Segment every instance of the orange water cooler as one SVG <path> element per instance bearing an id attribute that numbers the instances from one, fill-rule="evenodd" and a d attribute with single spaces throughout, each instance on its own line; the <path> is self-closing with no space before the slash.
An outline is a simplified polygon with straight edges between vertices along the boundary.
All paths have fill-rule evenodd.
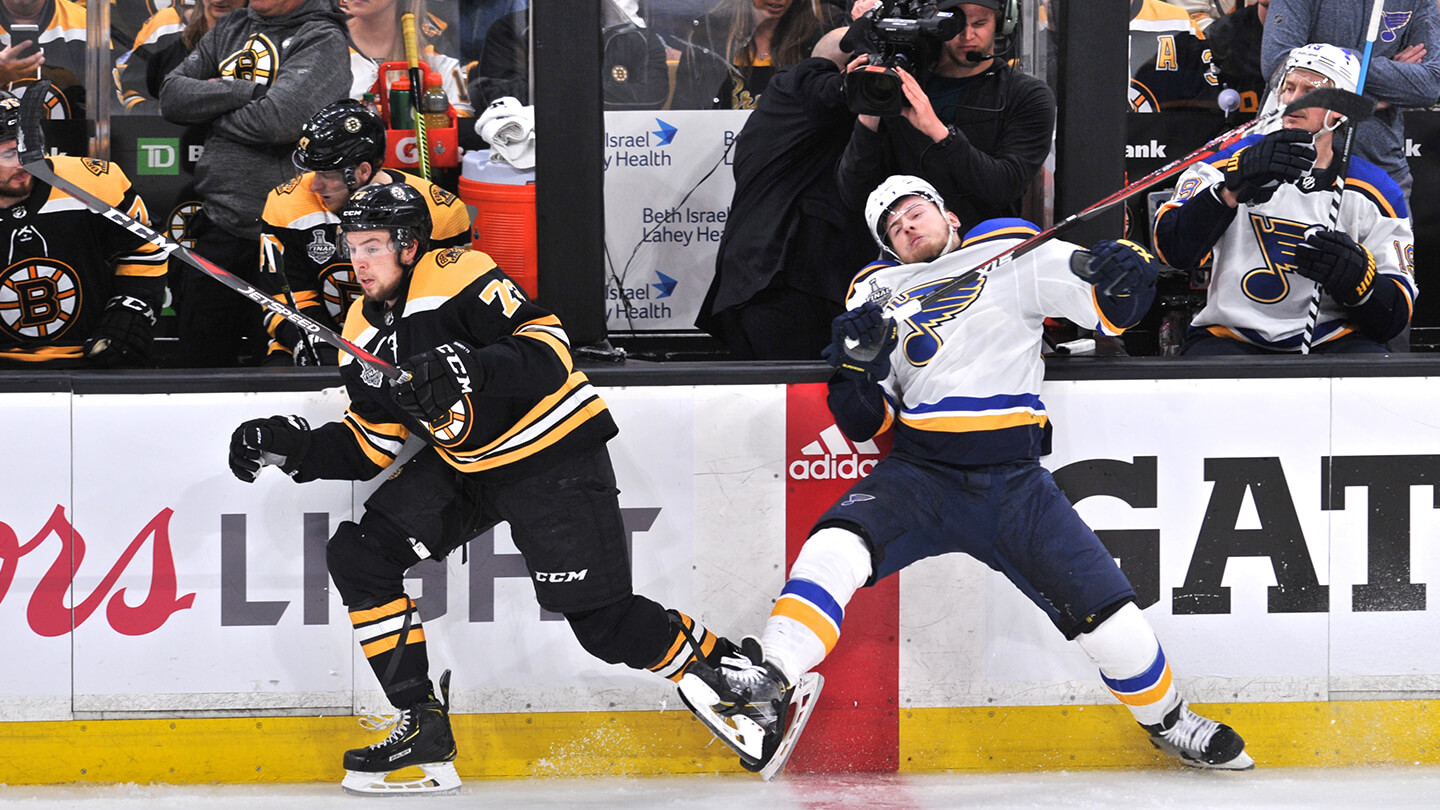
<path id="1" fill-rule="evenodd" d="M 490 150 L 475 150 L 464 155 L 458 189 L 459 197 L 473 209 L 472 248 L 486 253 L 533 298 L 538 294 L 538 275 L 534 170 L 519 170 L 504 162 L 489 161 Z"/>

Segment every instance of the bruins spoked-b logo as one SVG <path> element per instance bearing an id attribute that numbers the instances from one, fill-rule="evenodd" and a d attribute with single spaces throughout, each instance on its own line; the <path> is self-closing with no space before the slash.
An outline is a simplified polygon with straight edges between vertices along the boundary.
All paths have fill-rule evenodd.
<path id="1" fill-rule="evenodd" d="M 221 78 L 248 81 L 267 86 L 273 81 L 279 60 L 279 50 L 265 34 L 255 33 L 250 36 L 240 50 L 220 62 L 218 71 Z"/>
<path id="2" fill-rule="evenodd" d="M 6 268 L 0 278 L 0 330 L 8 337 L 19 340 L 55 340 L 69 330 L 81 309 L 83 298 L 78 275 L 68 264 L 49 258 L 20 260 Z"/>

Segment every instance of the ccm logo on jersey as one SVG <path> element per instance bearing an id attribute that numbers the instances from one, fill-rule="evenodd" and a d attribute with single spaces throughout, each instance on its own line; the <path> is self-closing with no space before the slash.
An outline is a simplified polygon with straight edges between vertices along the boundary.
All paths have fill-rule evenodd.
<path id="1" fill-rule="evenodd" d="M 583 569 L 579 571 L 557 572 L 535 572 L 534 577 L 537 582 L 550 582 L 555 583 L 564 582 L 583 581 L 586 577 L 588 573 L 588 569 Z"/>

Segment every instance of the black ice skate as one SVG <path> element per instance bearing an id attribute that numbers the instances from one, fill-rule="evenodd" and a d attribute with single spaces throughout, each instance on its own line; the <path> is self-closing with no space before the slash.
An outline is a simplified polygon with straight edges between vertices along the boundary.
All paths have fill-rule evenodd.
<path id="1" fill-rule="evenodd" d="M 1254 767 L 1253 759 L 1245 752 L 1243 739 L 1230 727 L 1199 715 L 1190 710 L 1187 703 L 1183 701 L 1169 713 L 1160 725 L 1142 725 L 1150 734 L 1152 744 L 1162 751 L 1180 759 L 1182 763 L 1196 768 L 1239 770 L 1248 770 Z"/>
<path id="2" fill-rule="evenodd" d="M 781 772 L 815 704 L 824 680 L 818 673 L 806 673 L 793 688 L 774 665 L 764 661 L 759 643 L 754 637 L 746 637 L 741 644 L 742 654 L 723 658 L 718 669 L 701 660 L 693 663 L 678 685 L 681 699 L 701 721 L 740 756 L 742 766 L 770 781 Z"/>
<path id="3" fill-rule="evenodd" d="M 453 764 L 457 751 L 448 716 L 450 674 L 448 670 L 439 679 L 441 698 L 418 703 L 381 722 L 362 720 L 361 724 L 374 730 L 394 727 L 385 740 L 367 747 L 346 751 L 343 764 L 348 773 L 341 784 L 346 792 L 365 795 L 388 794 L 448 793 L 459 789 L 460 780 Z M 386 781 L 392 772 L 414 766 L 424 772 L 424 778 L 396 781 Z"/>

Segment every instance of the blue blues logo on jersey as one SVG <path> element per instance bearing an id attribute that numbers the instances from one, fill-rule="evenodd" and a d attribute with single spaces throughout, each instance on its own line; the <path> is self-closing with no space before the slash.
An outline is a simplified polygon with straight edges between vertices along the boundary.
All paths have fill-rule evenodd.
<path id="1" fill-rule="evenodd" d="M 954 319 L 977 299 L 986 281 L 986 276 L 975 274 L 975 278 L 935 300 L 925 301 L 923 309 L 908 319 L 914 330 L 904 341 L 903 348 L 907 360 L 914 366 L 924 366 L 935 356 L 942 342 L 938 332 L 939 326 Z M 929 282 L 902 292 L 895 300 L 894 304 L 897 309 L 910 300 L 921 299 L 955 280 L 946 278 Z"/>
<path id="2" fill-rule="evenodd" d="M 1379 36 L 1380 40 L 1387 43 L 1396 41 L 1399 37 L 1400 31 L 1409 21 L 1412 15 L 1411 11 L 1383 12 L 1381 30 Z"/>
<path id="3" fill-rule="evenodd" d="M 1252 229 L 1260 246 L 1265 265 L 1248 271 L 1241 280 L 1241 287 L 1246 296 L 1259 303 L 1276 303 L 1284 299 L 1290 290 L 1289 273 L 1293 272 L 1296 246 L 1304 240 L 1309 230 L 1315 227 L 1311 224 L 1251 214 Z"/>

